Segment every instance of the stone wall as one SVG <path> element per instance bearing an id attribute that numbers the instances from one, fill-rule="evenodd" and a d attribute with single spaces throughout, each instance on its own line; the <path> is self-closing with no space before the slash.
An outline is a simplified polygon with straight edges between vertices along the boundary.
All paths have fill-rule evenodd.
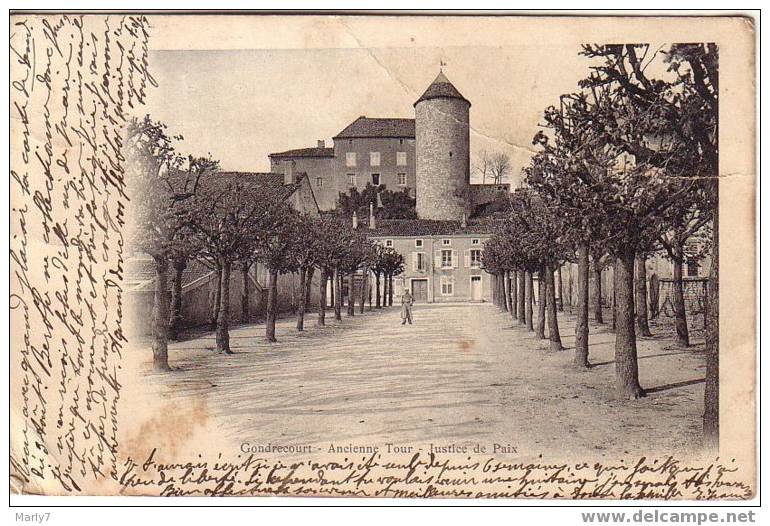
<path id="1" fill-rule="evenodd" d="M 349 174 L 356 173 L 356 187 L 361 191 L 368 183 L 372 184 L 372 174 L 379 174 L 380 184 L 392 191 L 400 191 L 406 188 L 410 188 L 410 194 L 414 197 L 415 179 L 415 140 L 410 138 L 355 138 L 351 139 L 342 138 L 334 140 L 335 156 L 335 169 L 337 185 L 335 196 L 335 201 L 339 193 L 348 193 L 352 187 L 349 181 Z M 370 162 L 370 152 L 380 152 L 380 165 L 372 166 Z M 356 166 L 347 166 L 347 152 L 356 152 Z M 406 166 L 397 165 L 397 152 L 406 152 Z M 398 173 L 406 173 L 406 185 L 399 185 Z"/>
<path id="2" fill-rule="evenodd" d="M 469 103 L 458 99 L 438 98 L 422 101 L 416 105 L 416 146 L 417 168 L 416 185 L 417 213 L 420 218 L 440 220 L 461 220 L 464 209 L 464 201 L 455 194 L 457 190 L 470 184 L 469 119 Z"/>

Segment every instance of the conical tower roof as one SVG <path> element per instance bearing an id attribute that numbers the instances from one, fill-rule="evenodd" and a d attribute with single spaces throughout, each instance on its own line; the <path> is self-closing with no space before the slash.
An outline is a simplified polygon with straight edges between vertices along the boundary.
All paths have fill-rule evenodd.
<path id="1" fill-rule="evenodd" d="M 436 78 L 426 90 L 423 94 L 414 104 L 415 106 L 419 103 L 426 100 L 438 98 L 451 98 L 463 100 L 470 105 L 470 101 L 467 100 L 448 79 L 441 70 Z"/>

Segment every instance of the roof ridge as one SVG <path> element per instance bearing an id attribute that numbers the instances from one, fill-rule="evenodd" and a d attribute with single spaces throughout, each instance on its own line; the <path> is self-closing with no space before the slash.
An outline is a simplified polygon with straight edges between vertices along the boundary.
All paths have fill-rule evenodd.
<path id="1" fill-rule="evenodd" d="M 415 133 L 414 129 L 415 121 L 413 118 L 401 117 L 372 117 L 360 116 L 348 125 L 334 137 L 334 139 L 345 138 L 363 138 L 374 137 L 397 138 L 415 138 Z"/>

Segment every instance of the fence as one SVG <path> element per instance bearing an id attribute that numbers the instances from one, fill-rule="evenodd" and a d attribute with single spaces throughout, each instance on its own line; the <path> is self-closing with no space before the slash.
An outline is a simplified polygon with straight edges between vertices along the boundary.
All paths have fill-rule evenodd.
<path id="1" fill-rule="evenodd" d="M 705 328 L 705 321 L 707 306 L 708 278 L 683 278 L 683 286 L 685 309 L 689 324 L 695 328 Z M 648 280 L 650 317 L 661 323 L 667 323 L 675 317 L 673 300 L 674 286 L 674 280 L 669 278 L 658 279 L 654 275 Z"/>
<path id="2" fill-rule="evenodd" d="M 673 324 L 674 317 L 673 298 L 674 280 L 670 278 L 659 278 L 654 273 L 648 275 L 647 283 L 649 316 L 657 325 Z M 705 316 L 707 305 L 708 278 L 702 277 L 685 277 L 683 282 L 685 309 L 690 327 L 694 329 L 705 328 Z M 565 308 L 571 311 L 573 305 L 577 305 L 577 269 L 575 264 L 567 265 L 562 269 L 564 302 Z M 604 308 L 612 309 L 613 291 L 612 267 L 602 272 L 602 293 L 601 302 Z M 596 283 L 593 275 L 589 278 L 589 300 L 591 306 L 595 304 Z"/>

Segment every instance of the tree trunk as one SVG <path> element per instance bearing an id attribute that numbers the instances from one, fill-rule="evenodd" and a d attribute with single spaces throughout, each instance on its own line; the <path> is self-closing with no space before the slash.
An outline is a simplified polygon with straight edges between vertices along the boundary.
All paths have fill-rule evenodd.
<path id="1" fill-rule="evenodd" d="M 683 285 L 683 248 L 680 242 L 675 240 L 673 267 L 673 296 L 672 300 L 675 319 L 675 345 L 683 347 L 688 347 L 690 343 L 686 314 Z"/>
<path id="2" fill-rule="evenodd" d="M 510 284 L 510 296 L 511 308 L 510 312 L 512 317 L 514 321 L 518 319 L 518 282 L 517 271 L 514 270 L 510 272 L 509 280 Z"/>
<path id="3" fill-rule="evenodd" d="M 653 319 L 657 318 L 659 314 L 659 301 L 660 283 L 657 274 L 653 272 L 650 277 L 649 284 L 649 297 L 650 317 Z"/>
<path id="4" fill-rule="evenodd" d="M 230 297 L 229 293 L 230 289 L 230 279 L 232 262 L 228 261 L 222 262 L 221 283 L 220 287 L 221 291 L 220 298 L 221 305 L 220 306 L 216 329 L 216 352 L 227 354 L 232 354 L 229 344 Z"/>
<path id="5" fill-rule="evenodd" d="M 556 273 L 557 275 L 557 280 L 556 284 L 558 295 L 558 301 L 557 305 L 559 313 L 564 311 L 563 287 L 562 272 L 562 265 L 558 265 Z"/>
<path id="6" fill-rule="evenodd" d="M 221 305 L 221 298 L 222 292 L 221 288 L 222 280 L 222 269 L 220 266 L 217 270 L 217 276 L 215 296 L 213 304 L 212 314 L 210 322 L 210 329 L 215 331 L 217 324 L 219 317 L 219 313 Z"/>
<path id="7" fill-rule="evenodd" d="M 525 301 L 526 305 L 525 307 L 526 311 L 526 320 L 525 318 L 527 329 L 530 331 L 534 331 L 533 313 L 534 289 L 533 278 L 531 272 L 527 271 L 526 274 L 526 297 Z"/>
<path id="8" fill-rule="evenodd" d="M 513 316 L 513 285 L 511 282 L 511 273 L 507 271 L 505 273 L 505 306 L 509 313 Z"/>
<path id="9" fill-rule="evenodd" d="M 356 273 L 352 272 L 348 277 L 348 291 L 347 314 L 349 316 L 355 316 L 355 274 Z"/>
<path id="10" fill-rule="evenodd" d="M 266 321 L 266 340 L 269 342 L 276 342 L 276 330 L 277 308 L 277 299 L 278 293 L 277 289 L 278 271 L 273 269 L 269 269 L 268 290 L 267 310 Z"/>
<path id="11" fill-rule="evenodd" d="M 156 371 L 170 371 L 168 360 L 168 343 L 167 336 L 169 313 L 167 293 L 168 283 L 168 262 L 166 257 L 154 257 L 156 278 L 155 280 L 153 334 L 153 341 L 152 345 L 153 357 L 153 369 Z"/>
<path id="12" fill-rule="evenodd" d="M 538 297 L 537 301 L 538 309 L 538 316 L 535 330 L 537 339 L 545 339 L 545 326 L 546 318 L 545 320 L 546 308 L 546 293 L 545 272 L 542 266 L 538 273 Z"/>
<path id="13" fill-rule="evenodd" d="M 713 244 L 711 269 L 708 284 L 706 312 L 706 329 L 705 333 L 706 347 L 706 374 L 704 398 L 703 430 L 705 447 L 712 450 L 718 450 L 719 444 L 719 339 L 719 211 L 717 206 L 713 213 Z"/>
<path id="14" fill-rule="evenodd" d="M 388 281 L 388 306 L 392 307 L 393 305 L 393 274 L 389 273 L 387 277 Z"/>
<path id="15" fill-rule="evenodd" d="M 250 264 L 242 261 L 241 269 L 242 284 L 241 299 L 241 323 L 245 324 L 250 322 L 250 288 L 249 281 L 250 283 L 249 272 Z"/>
<path id="16" fill-rule="evenodd" d="M 526 290 L 527 286 L 526 273 L 524 270 L 517 271 L 518 277 L 518 309 L 518 317 L 520 325 L 526 325 Z"/>
<path id="17" fill-rule="evenodd" d="M 646 395 L 639 384 L 635 326 L 633 284 L 635 255 L 633 250 L 627 250 L 615 261 L 615 277 L 617 305 L 617 326 L 615 342 L 616 382 L 617 393 L 619 397 L 630 399 L 637 399 Z"/>
<path id="18" fill-rule="evenodd" d="M 577 316 L 575 332 L 576 336 L 576 343 L 574 364 L 579 367 L 586 368 L 590 367 L 588 358 L 589 354 L 588 342 L 589 338 L 589 326 L 588 322 L 589 304 L 589 260 L 588 247 L 582 243 L 578 248 L 578 267 Z"/>
<path id="19" fill-rule="evenodd" d="M 173 261 L 174 274 L 172 283 L 171 312 L 169 324 L 169 338 L 173 340 L 177 340 L 183 323 L 182 314 L 182 281 L 183 273 L 187 265 L 187 260 L 184 258 L 180 258 Z"/>
<path id="20" fill-rule="evenodd" d="M 387 273 L 383 273 L 383 297 L 382 301 L 383 303 L 383 307 L 387 307 L 388 289 L 388 278 Z"/>
<path id="21" fill-rule="evenodd" d="M 568 301 L 569 313 L 572 314 L 573 312 L 573 293 L 574 295 L 573 286 L 573 282 L 572 267 L 570 264 L 568 275 L 568 288 L 567 286 L 568 294 Z"/>
<path id="22" fill-rule="evenodd" d="M 331 287 L 330 292 L 330 301 L 329 306 L 333 308 L 336 305 L 335 294 L 336 285 L 335 278 L 336 275 L 334 271 L 328 273 L 328 279 L 330 287 Z"/>
<path id="23" fill-rule="evenodd" d="M 299 284 L 300 296 L 298 304 L 297 312 L 296 327 L 297 331 L 304 331 L 304 319 L 307 305 L 305 300 L 307 296 L 305 292 L 307 285 L 307 268 L 302 267 L 299 271 Z"/>
<path id="24" fill-rule="evenodd" d="M 642 253 L 636 255 L 635 264 L 635 279 L 636 323 L 640 336 L 647 337 L 652 337 L 649 327 L 647 301 L 646 268 L 646 255 Z"/>
<path id="25" fill-rule="evenodd" d="M 501 301 L 501 307 L 504 312 L 509 312 L 509 301 L 508 296 L 509 284 L 507 274 L 508 273 L 504 272 L 500 276 L 499 282 Z"/>
<path id="26" fill-rule="evenodd" d="M 502 300 L 500 292 L 500 278 L 499 274 L 492 274 L 493 282 L 493 304 L 499 308 L 501 307 L 501 300 Z"/>
<path id="27" fill-rule="evenodd" d="M 359 314 L 363 314 L 365 310 L 365 304 L 367 288 L 368 273 L 368 269 L 365 267 L 363 270 L 359 298 L 360 296 Z"/>
<path id="28" fill-rule="evenodd" d="M 594 288 L 593 303 L 593 311 L 594 319 L 597 324 L 604 324 L 602 306 L 602 282 L 601 284 L 602 273 L 601 266 L 597 257 L 592 262 L 592 268 Z"/>
<path id="29" fill-rule="evenodd" d="M 378 309 L 382 308 L 381 299 L 381 286 L 380 273 L 378 270 L 375 274 L 375 307 Z"/>
<path id="30" fill-rule="evenodd" d="M 550 347 L 550 351 L 563 351 L 563 348 L 558 327 L 557 312 L 556 289 L 554 279 L 554 272 L 552 267 L 546 265 L 545 272 L 545 296 L 548 324 Z"/>
<path id="31" fill-rule="evenodd" d="M 305 304 L 305 311 L 306 315 L 309 311 L 311 306 L 311 298 L 312 282 L 315 271 L 315 267 L 310 267 L 307 272 L 306 281 L 304 300 Z"/>
<path id="32" fill-rule="evenodd" d="M 617 303 L 616 293 L 617 287 L 615 281 L 617 274 L 615 267 L 615 263 L 613 266 L 611 276 L 612 289 L 611 294 L 611 315 L 610 332 L 616 332 L 617 311 L 616 307 Z"/>
<path id="33" fill-rule="evenodd" d="M 325 326 L 326 303 L 327 293 L 328 275 L 328 271 L 325 269 L 321 269 L 321 273 L 319 283 L 319 311 L 318 318 L 317 322 L 318 326 Z"/>
<path id="34" fill-rule="evenodd" d="M 333 274 L 334 290 L 334 302 L 335 320 L 342 320 L 341 314 L 342 306 L 342 277 L 338 269 L 335 269 Z"/>

